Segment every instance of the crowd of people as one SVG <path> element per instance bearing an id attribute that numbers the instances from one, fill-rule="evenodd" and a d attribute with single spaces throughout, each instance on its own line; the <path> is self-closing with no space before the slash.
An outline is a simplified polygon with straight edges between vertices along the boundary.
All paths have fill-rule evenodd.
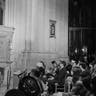
<path id="1" fill-rule="evenodd" d="M 53 75 L 52 77 L 47 79 L 48 85 L 49 90 L 48 88 L 49 93 L 52 93 L 50 92 L 54 93 L 55 91 L 55 85 L 57 82 L 60 86 L 61 83 L 61 86 L 64 85 L 64 92 L 68 92 L 72 95 L 87 96 L 96 96 L 96 64 L 95 60 L 92 62 L 91 63 L 79 61 L 78 62 L 74 60 L 71 60 L 69 64 L 65 64 L 67 63 L 64 61 L 60 61 L 60 63 L 56 65 L 56 62 L 54 61 L 52 61 L 53 67 L 53 72 L 52 74 L 52 69 L 47 75 L 50 73 L 49 77 L 50 76 Z M 69 86 L 71 87 L 68 87 Z M 68 89 L 69 88 L 71 89 Z"/>
<path id="2" fill-rule="evenodd" d="M 55 93 L 56 85 L 62 86 L 63 85 L 64 85 L 64 89 L 63 92 L 68 93 L 68 96 L 96 96 L 96 59 L 95 59 L 96 57 L 89 62 L 88 63 L 86 52 L 85 52 L 82 58 L 84 59 L 76 59 L 79 57 L 74 56 L 72 56 L 76 58 L 72 58 L 71 57 L 70 62 L 67 63 L 63 60 L 59 60 L 58 64 L 55 60 L 51 61 L 51 67 L 47 68 L 46 67 L 45 63 L 42 61 L 41 61 L 36 64 L 36 68 L 31 70 L 31 72 L 27 75 L 30 76 L 24 79 L 25 81 L 21 80 L 21 83 L 20 87 L 24 92 L 26 86 L 22 84 L 26 84 L 22 82 L 27 82 L 27 89 L 26 93 L 29 94 L 36 94 L 34 95 L 31 96 L 37 96 L 38 92 L 40 91 L 40 93 L 49 95 L 49 96 Z M 38 81 L 40 86 L 40 90 L 37 90 L 38 91 L 37 93 L 35 92 L 37 87 L 35 87 L 36 84 L 31 82 L 33 79 L 34 77 L 35 79 L 33 80 L 36 80 Z M 28 82 L 26 81 L 28 79 L 30 79 L 31 85 L 30 86 L 29 81 Z M 28 95 L 26 96 L 30 96 L 32 95 Z M 29 91 L 32 90 L 34 91 Z M 24 88 L 22 88 L 23 86 Z"/>
<path id="3" fill-rule="evenodd" d="M 58 63 L 54 60 L 50 63 L 52 64 L 52 68 L 51 66 L 50 68 L 46 70 L 46 67 L 43 61 L 42 61 L 38 63 L 37 62 L 37 66 L 36 69 L 32 69 L 31 73 L 29 74 L 32 75 L 33 75 L 40 79 L 40 82 L 41 80 L 43 86 L 42 87 L 43 91 L 41 92 L 47 91 L 47 94 L 54 94 L 55 92 L 56 84 L 60 85 L 60 86 L 64 85 L 64 92 L 66 92 L 72 96 L 72 95 L 87 96 L 96 96 L 96 86 L 95 88 L 96 84 L 95 85 L 96 81 L 96 68 L 95 61 L 93 64 L 93 62 L 89 64 L 85 62 L 79 61 L 78 62 L 74 60 L 71 60 L 70 63 L 67 64 L 65 61 L 61 61 L 61 59 L 59 63 Z M 68 87 L 69 86 L 71 87 Z"/>

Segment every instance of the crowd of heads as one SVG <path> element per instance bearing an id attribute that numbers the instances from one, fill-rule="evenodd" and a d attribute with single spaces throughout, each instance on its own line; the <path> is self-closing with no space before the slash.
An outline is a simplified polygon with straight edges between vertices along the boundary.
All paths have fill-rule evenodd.
<path id="1" fill-rule="evenodd" d="M 96 82 L 95 84 L 96 80 L 96 66 L 95 61 L 89 62 L 83 62 L 79 60 L 78 61 L 73 59 L 71 59 L 70 62 L 67 62 L 63 60 L 59 60 L 59 62 L 58 62 L 55 60 L 51 61 L 51 67 L 47 68 L 46 67 L 45 63 L 42 61 L 36 63 L 36 68 L 31 70 L 30 74 L 28 75 L 33 76 L 34 76 L 40 80 L 42 80 L 46 85 L 46 81 L 47 82 L 53 81 L 58 82 L 58 80 L 59 80 L 60 83 L 62 80 L 64 81 L 65 91 L 65 92 L 69 92 L 72 95 L 87 96 L 96 96 L 96 86 L 95 88 Z M 63 75 L 65 80 L 61 79 L 61 77 L 60 77 L 61 73 L 59 75 L 60 70 L 62 73 L 64 71 L 65 71 Z M 71 88 L 70 86 L 70 91 L 67 90 L 69 90 L 68 88 L 68 84 L 70 84 Z M 64 70 L 62 71 L 61 71 L 62 69 Z M 52 77 L 52 78 L 50 77 L 51 75 Z M 56 79 L 59 78 L 60 78 L 60 80 L 59 79 Z"/>
<path id="2" fill-rule="evenodd" d="M 95 59 L 91 62 L 86 62 L 78 60 L 78 61 L 73 59 L 71 60 L 69 60 L 71 61 L 67 63 L 64 61 L 60 60 L 60 61 L 58 64 L 56 61 L 52 61 L 52 65 L 53 65 L 55 70 L 56 66 L 58 70 L 59 68 L 59 70 L 64 67 L 65 68 L 67 73 L 66 75 L 65 86 L 66 90 L 64 91 L 68 92 L 66 85 L 66 80 L 68 84 L 68 82 L 71 82 L 70 85 L 71 86 L 70 93 L 74 95 L 87 96 L 96 96 L 96 82 L 95 84 L 96 80 L 96 63 Z"/>
<path id="3" fill-rule="evenodd" d="M 72 59 L 71 58 L 70 63 L 72 66 L 72 70 L 71 68 L 72 74 L 73 82 L 72 80 L 73 86 L 72 91 L 75 95 L 86 96 L 96 96 L 96 86 L 95 88 L 96 84 L 95 81 L 96 83 L 96 70 L 95 72 L 96 68 L 95 65 L 96 67 L 96 59 L 95 61 L 96 56 L 93 60 L 92 59 L 90 63 L 88 60 L 89 59 L 84 58 L 88 56 L 85 55 L 85 56 L 81 58 L 85 59 L 87 60 L 83 60 L 77 59 L 79 60 Z M 81 82 L 78 82 L 79 81 Z"/>

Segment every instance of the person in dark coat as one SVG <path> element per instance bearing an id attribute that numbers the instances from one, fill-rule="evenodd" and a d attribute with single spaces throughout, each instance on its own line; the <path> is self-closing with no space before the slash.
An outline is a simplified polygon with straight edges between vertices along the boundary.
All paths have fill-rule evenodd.
<path id="1" fill-rule="evenodd" d="M 67 73 L 67 71 L 65 67 L 66 66 L 66 62 L 64 61 L 60 61 L 60 69 L 58 73 L 59 74 L 56 74 L 55 78 L 58 82 L 59 83 L 64 84 L 65 82 L 66 77 Z"/>
<path id="2" fill-rule="evenodd" d="M 60 69 L 58 73 L 54 76 L 54 79 L 50 80 L 48 80 L 48 85 L 49 89 L 48 87 L 49 93 L 51 92 L 54 93 L 55 91 L 55 84 L 57 83 L 63 85 L 64 85 L 66 76 L 67 74 L 66 68 L 63 66 L 65 66 L 65 62 L 61 62 L 60 60 Z"/>
<path id="3" fill-rule="evenodd" d="M 91 89 L 91 84 L 90 86 L 91 82 L 91 76 L 90 72 L 87 68 L 87 65 L 85 63 L 81 63 L 80 66 L 80 67 L 82 71 L 80 74 L 80 75 L 82 79 L 83 84 L 86 88 L 86 89 L 90 91 Z"/>

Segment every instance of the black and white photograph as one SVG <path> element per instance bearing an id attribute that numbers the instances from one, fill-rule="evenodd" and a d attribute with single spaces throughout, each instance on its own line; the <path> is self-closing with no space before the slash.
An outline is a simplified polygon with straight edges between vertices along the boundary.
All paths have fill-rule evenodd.
<path id="1" fill-rule="evenodd" d="M 96 4 L 95 0 L 0 0 L 0 96 L 96 96 Z"/>
<path id="2" fill-rule="evenodd" d="M 50 25 L 50 38 L 55 38 L 56 36 L 56 32 L 55 34 L 56 30 L 56 21 L 52 20 L 49 21 Z"/>

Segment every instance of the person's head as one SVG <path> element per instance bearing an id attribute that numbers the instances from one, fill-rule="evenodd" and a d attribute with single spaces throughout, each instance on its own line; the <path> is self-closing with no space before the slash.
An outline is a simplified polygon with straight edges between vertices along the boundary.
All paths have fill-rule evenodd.
<path id="1" fill-rule="evenodd" d="M 71 65 L 77 64 L 76 63 L 76 62 L 73 58 L 71 61 Z"/>
<path id="2" fill-rule="evenodd" d="M 53 68 L 51 67 L 49 67 L 47 71 L 47 73 L 52 73 L 53 72 Z"/>
<path id="3" fill-rule="evenodd" d="M 75 52 L 76 53 L 78 53 L 78 49 L 76 47 Z"/>
<path id="4" fill-rule="evenodd" d="M 56 67 L 57 66 L 57 62 L 53 60 L 51 63 L 53 67 Z"/>
<path id="5" fill-rule="evenodd" d="M 36 68 L 39 72 L 41 76 L 42 74 L 42 77 L 45 73 L 45 69 L 46 67 L 43 61 L 41 61 L 36 64 Z"/>
<path id="6" fill-rule="evenodd" d="M 84 52 L 87 52 L 88 50 L 87 46 L 83 46 L 81 50 Z"/>
<path id="7" fill-rule="evenodd" d="M 44 70 L 46 67 L 46 66 L 44 62 L 42 61 L 39 62 L 42 63 Z"/>
<path id="8" fill-rule="evenodd" d="M 66 66 L 66 62 L 64 61 L 60 61 L 60 68 L 62 68 Z"/>
<path id="9" fill-rule="evenodd" d="M 70 65 L 69 63 L 66 67 L 66 68 L 67 71 L 71 71 L 72 67 L 71 63 Z"/>
<path id="10" fill-rule="evenodd" d="M 60 60 L 61 64 L 63 64 L 64 68 L 66 66 L 66 62 L 62 60 Z"/>
<path id="11" fill-rule="evenodd" d="M 41 67 L 45 69 L 46 67 L 43 61 L 39 61 L 41 62 L 37 62 L 36 66 L 37 68 Z"/>
<path id="12" fill-rule="evenodd" d="M 86 69 L 86 63 L 83 63 L 83 61 L 80 65 L 80 67 L 82 71 Z"/>
<path id="13" fill-rule="evenodd" d="M 33 69 L 32 68 L 31 73 L 30 75 L 37 76 L 35 77 L 40 77 L 40 73 L 38 69 Z"/>

